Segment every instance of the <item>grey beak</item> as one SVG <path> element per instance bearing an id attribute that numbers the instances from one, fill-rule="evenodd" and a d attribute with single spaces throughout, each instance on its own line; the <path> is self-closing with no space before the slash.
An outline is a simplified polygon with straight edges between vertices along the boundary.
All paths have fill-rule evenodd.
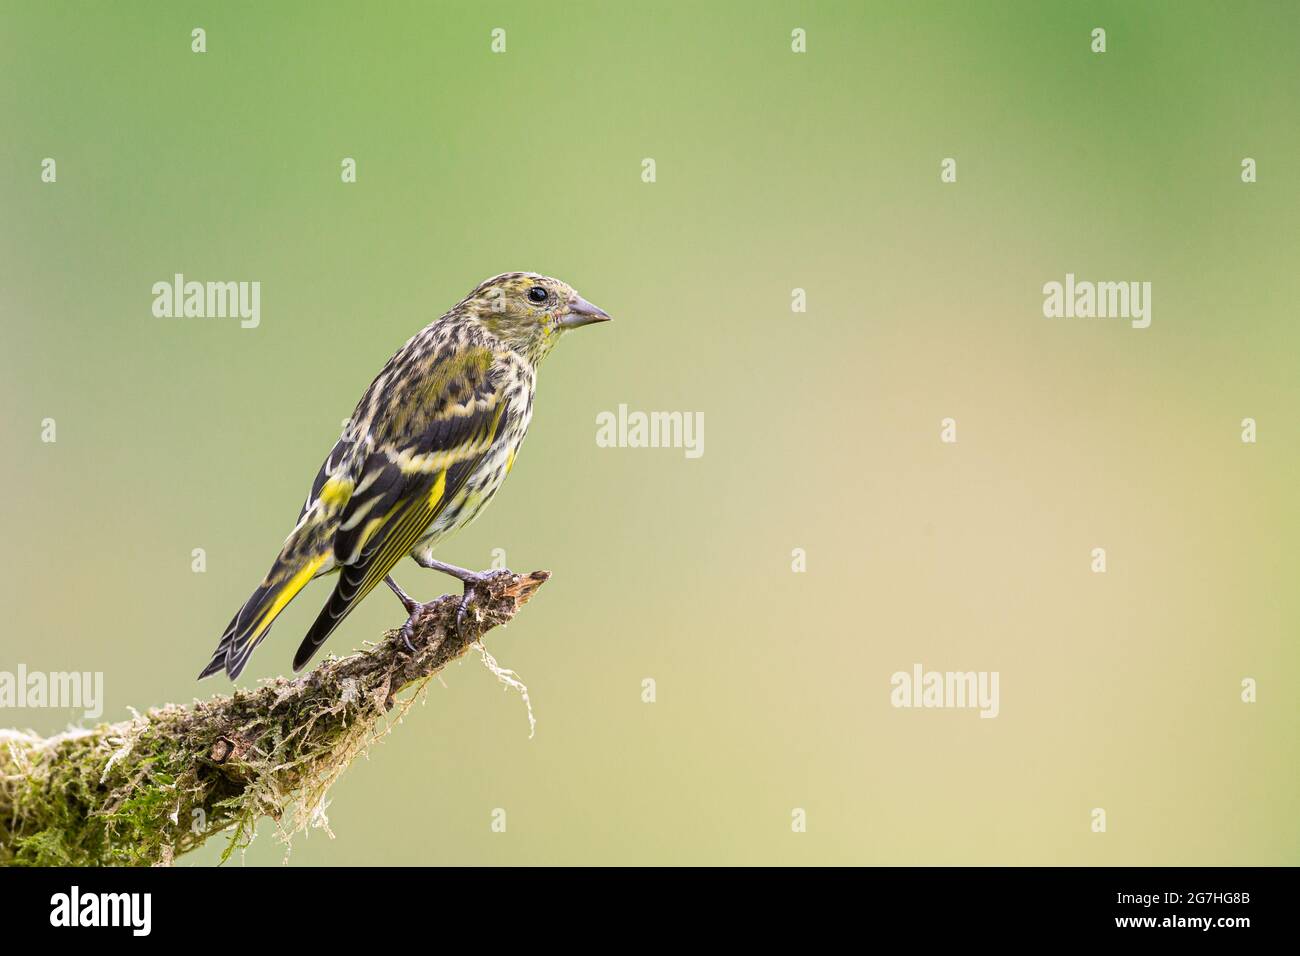
<path id="1" fill-rule="evenodd" d="M 564 329 L 573 329 L 599 322 L 610 321 L 612 317 L 598 307 L 579 297 L 575 297 L 569 301 L 567 314 L 557 324 Z"/>

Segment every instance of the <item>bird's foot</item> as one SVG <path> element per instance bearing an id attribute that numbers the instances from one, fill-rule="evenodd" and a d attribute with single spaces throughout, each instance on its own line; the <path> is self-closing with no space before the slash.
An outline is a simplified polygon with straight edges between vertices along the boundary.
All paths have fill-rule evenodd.
<path id="1" fill-rule="evenodd" d="M 492 578 L 492 572 L 468 572 L 463 576 L 458 576 L 464 584 L 462 599 L 458 608 L 456 621 L 458 635 L 463 635 L 466 621 L 475 598 L 479 596 L 477 589 L 480 585 L 484 585 Z"/>
<path id="2" fill-rule="evenodd" d="M 456 628 L 458 636 L 464 634 L 465 626 L 475 599 L 479 597 L 478 587 L 489 583 L 495 571 L 476 572 L 439 563 L 438 570 L 443 570 L 463 582 L 464 590 L 456 614 Z M 441 602 L 442 597 L 423 604 L 410 597 L 389 575 L 385 580 L 408 613 L 408 618 L 399 631 L 399 635 L 408 651 L 414 654 L 415 650 L 412 638 L 422 616 Z"/>
<path id="3" fill-rule="evenodd" d="M 463 635 L 465 623 L 472 605 L 473 600 L 477 595 L 476 589 L 489 581 L 494 573 L 493 571 L 476 572 L 443 562 L 433 558 L 427 553 L 414 555 L 416 561 L 422 567 L 443 572 L 461 581 L 464 586 L 463 596 L 457 613 L 457 633 Z"/>
<path id="4" fill-rule="evenodd" d="M 408 619 L 401 627 L 399 634 L 407 650 L 413 655 L 416 651 L 411 639 L 415 631 L 416 626 L 420 618 L 429 605 L 417 604 L 413 609 L 408 609 Z"/>
<path id="5" fill-rule="evenodd" d="M 416 652 L 411 639 L 421 616 L 437 602 L 422 603 L 414 599 L 398 586 L 391 576 L 387 576 L 385 581 L 393 591 L 408 613 L 408 619 L 401 627 L 399 634 L 406 648 L 412 655 Z"/>

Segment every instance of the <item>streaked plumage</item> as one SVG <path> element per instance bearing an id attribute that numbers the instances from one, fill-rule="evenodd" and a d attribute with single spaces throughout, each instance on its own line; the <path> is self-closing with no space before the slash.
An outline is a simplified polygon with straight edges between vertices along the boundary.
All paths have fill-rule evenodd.
<path id="1" fill-rule="evenodd" d="M 537 366 L 565 330 L 609 318 L 562 282 L 532 273 L 509 273 L 485 281 L 452 310 L 416 334 L 390 359 L 361 398 L 344 434 L 323 462 L 295 526 L 265 579 L 229 624 L 201 678 L 223 670 L 235 679 L 284 607 L 312 578 L 338 572 L 336 588 L 303 640 L 293 664 L 301 669 L 348 613 L 381 582 L 404 555 L 423 556 L 448 535 L 471 522 L 494 495 L 513 463 L 531 420 Z M 534 301 L 542 290 L 547 300 Z"/>

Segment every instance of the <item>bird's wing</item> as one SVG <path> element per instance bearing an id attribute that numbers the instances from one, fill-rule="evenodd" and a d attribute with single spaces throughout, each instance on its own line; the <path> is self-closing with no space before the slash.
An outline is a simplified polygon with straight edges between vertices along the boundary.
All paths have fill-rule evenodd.
<path id="1" fill-rule="evenodd" d="M 319 510 L 333 512 L 336 516 L 347 503 L 355 483 L 357 467 L 365 457 L 359 454 L 352 437 L 345 433 L 336 443 L 321 465 L 299 515 L 299 522 L 316 506 Z"/>
<path id="2" fill-rule="evenodd" d="M 345 617 L 418 542 L 432 522 L 455 500 L 463 485 L 507 427 L 510 415 L 500 375 L 495 372 L 494 355 L 488 348 L 471 348 L 431 357 L 431 365 L 388 386 L 390 394 L 377 397 L 379 410 L 371 425 L 372 448 L 350 491 L 333 543 L 333 555 L 341 571 L 337 586 L 302 642 L 293 664 L 299 670 Z"/>

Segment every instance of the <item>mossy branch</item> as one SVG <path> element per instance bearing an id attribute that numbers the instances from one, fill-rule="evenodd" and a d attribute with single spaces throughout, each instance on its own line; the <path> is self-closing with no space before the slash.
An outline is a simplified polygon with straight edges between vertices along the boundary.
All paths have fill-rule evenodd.
<path id="1" fill-rule="evenodd" d="M 477 586 L 462 628 L 456 628 L 460 596 L 449 595 L 426 607 L 411 638 L 416 652 L 411 655 L 394 629 L 379 644 L 346 658 L 329 658 L 302 678 L 267 681 L 259 688 L 181 706 L 168 704 L 127 721 L 45 738 L 17 731 L 0 730 L 0 865 L 165 865 L 219 833 L 230 832 L 223 859 L 250 842 L 260 817 L 272 816 L 286 840 L 309 825 L 323 826 L 326 792 L 349 764 L 392 727 L 435 673 L 477 645 L 499 678 L 523 688 L 477 643 L 486 632 L 507 622 L 549 577 L 548 571 L 519 576 L 502 569 Z M 417 692 L 398 701 L 398 695 L 415 685 Z"/>

